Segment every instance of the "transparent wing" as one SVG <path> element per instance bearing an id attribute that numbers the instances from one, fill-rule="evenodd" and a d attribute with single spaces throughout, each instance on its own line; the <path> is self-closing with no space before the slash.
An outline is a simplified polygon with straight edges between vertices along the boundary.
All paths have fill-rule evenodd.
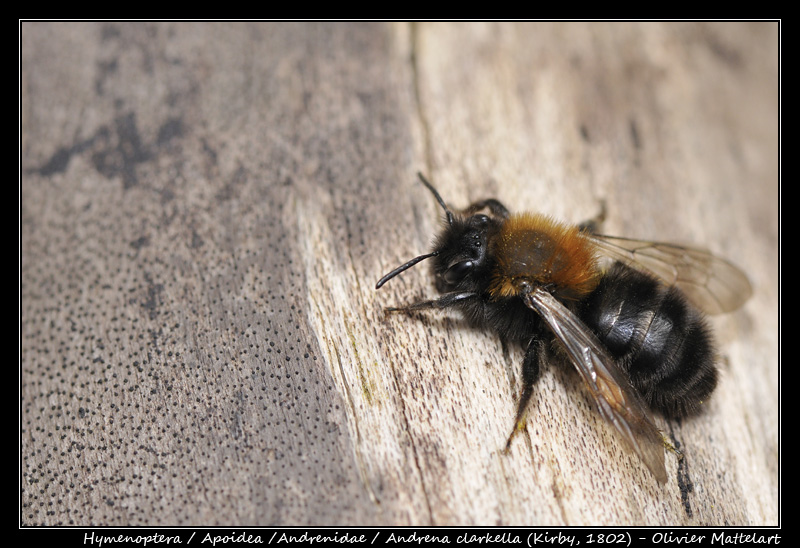
<path id="1" fill-rule="evenodd" d="M 581 375 L 601 414 L 621 435 L 627 444 L 642 460 L 659 482 L 665 483 L 667 478 L 664 460 L 664 441 L 662 435 L 653 422 L 650 412 L 623 372 L 619 370 L 611 356 L 590 330 L 569 310 L 547 291 L 537 288 L 523 295 L 524 302 L 543 318 L 565 349 L 571 361 Z"/>
<path id="2" fill-rule="evenodd" d="M 707 313 L 714 314 L 730 312 L 742 306 L 752 294 L 752 288 L 746 275 L 736 266 L 704 249 L 690 247 L 674 244 L 599 235 L 588 235 L 602 255 L 624 262 L 632 267 L 652 273 L 667 284 L 678 286 L 694 304 Z"/>

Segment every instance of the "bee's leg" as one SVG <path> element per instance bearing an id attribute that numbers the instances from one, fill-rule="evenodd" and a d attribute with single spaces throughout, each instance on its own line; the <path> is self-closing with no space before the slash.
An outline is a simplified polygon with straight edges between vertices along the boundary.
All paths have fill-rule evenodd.
<path id="1" fill-rule="evenodd" d="M 487 209 L 496 217 L 502 219 L 507 219 L 510 215 L 510 213 L 506 207 L 498 200 L 492 198 L 486 199 L 474 203 L 461 212 L 463 214 L 468 216 L 474 214 L 483 209 Z"/>
<path id="2" fill-rule="evenodd" d="M 583 222 L 578 225 L 579 229 L 589 232 L 590 234 L 594 234 L 598 233 L 600 226 L 604 221 L 606 217 L 606 212 L 607 212 L 605 200 L 601 200 L 601 209 L 599 213 L 594 217 Z"/>
<path id="3" fill-rule="evenodd" d="M 522 371 L 522 389 L 518 404 L 514 427 L 508 438 L 504 452 L 509 452 L 513 438 L 524 429 L 527 415 L 527 408 L 533 393 L 533 387 L 540 375 L 540 361 L 544 356 L 544 344 L 542 340 L 538 338 L 534 338 L 529 343 L 523 360 Z"/>
<path id="4" fill-rule="evenodd" d="M 443 295 L 437 299 L 421 301 L 400 307 L 388 307 L 384 309 L 387 312 L 409 312 L 418 310 L 433 309 L 442 309 L 458 305 L 465 300 L 478 297 L 478 294 L 473 292 L 451 292 Z"/>
<path id="5" fill-rule="evenodd" d="M 683 452 L 677 446 L 672 443 L 669 439 L 663 432 L 659 431 L 661 435 L 663 444 L 666 449 L 674 453 L 677 457 L 680 462 L 684 457 Z"/>

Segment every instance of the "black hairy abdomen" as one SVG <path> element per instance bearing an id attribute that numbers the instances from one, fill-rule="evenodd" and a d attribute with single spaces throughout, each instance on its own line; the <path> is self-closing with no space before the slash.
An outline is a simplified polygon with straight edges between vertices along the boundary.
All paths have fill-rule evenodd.
<path id="1" fill-rule="evenodd" d="M 579 314 L 584 323 L 595 333 L 617 362 L 618 366 L 628 373 L 632 384 L 642 395 L 651 408 L 669 417 L 681 417 L 694 413 L 715 388 L 717 379 L 712 338 L 701 313 L 692 306 L 677 288 L 665 286 L 653 278 L 618 262 L 607 273 L 596 288 L 580 305 Z"/>

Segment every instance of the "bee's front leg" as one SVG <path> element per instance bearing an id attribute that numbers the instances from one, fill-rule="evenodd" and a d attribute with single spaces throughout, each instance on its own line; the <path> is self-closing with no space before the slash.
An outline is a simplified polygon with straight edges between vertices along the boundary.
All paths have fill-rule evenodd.
<path id="1" fill-rule="evenodd" d="M 456 306 L 462 303 L 466 300 L 478 297 L 478 293 L 472 292 L 451 292 L 443 295 L 437 299 L 421 301 L 404 306 L 398 307 L 388 307 L 384 309 L 387 312 L 409 312 L 428 309 L 444 309 L 452 306 Z"/>

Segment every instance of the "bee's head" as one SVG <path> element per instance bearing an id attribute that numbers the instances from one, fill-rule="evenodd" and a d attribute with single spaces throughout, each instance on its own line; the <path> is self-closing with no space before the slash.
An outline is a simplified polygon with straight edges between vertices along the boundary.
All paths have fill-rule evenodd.
<path id="1" fill-rule="evenodd" d="M 437 238 L 434 250 L 434 258 L 433 269 L 436 279 L 437 289 L 441 292 L 470 289 L 474 290 L 474 280 L 486 269 L 489 232 L 492 221 L 487 215 L 477 214 L 469 217 L 454 216 L 451 223 L 443 229 Z"/>
<path id="2" fill-rule="evenodd" d="M 454 214 L 447 206 L 437 191 L 425 178 L 422 174 L 418 174 L 421 181 L 433 194 L 445 212 L 446 224 L 437 238 L 433 252 L 419 256 L 396 268 L 381 278 L 376 285 L 376 290 L 391 279 L 425 259 L 434 258 L 433 270 L 436 277 L 437 290 L 443 292 L 459 289 L 475 288 L 472 281 L 477 273 L 483 272 L 486 266 L 489 229 L 494 221 L 484 214 L 477 214 L 465 217 Z"/>

